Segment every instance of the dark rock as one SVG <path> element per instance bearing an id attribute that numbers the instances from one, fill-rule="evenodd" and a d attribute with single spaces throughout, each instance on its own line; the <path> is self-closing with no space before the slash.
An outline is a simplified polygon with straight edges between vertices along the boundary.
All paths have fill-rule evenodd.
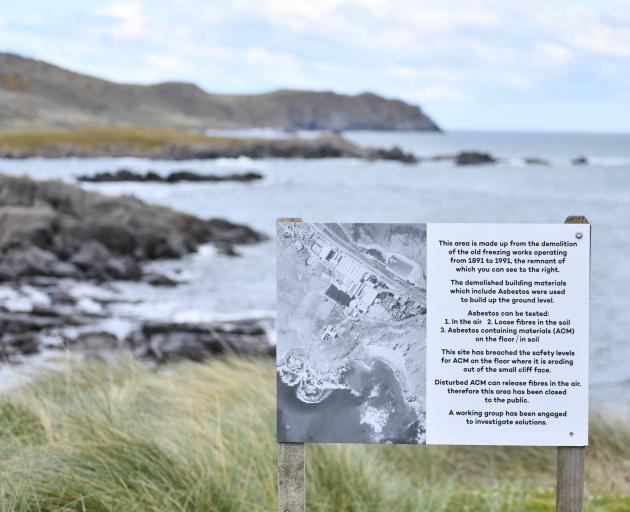
<path id="1" fill-rule="evenodd" d="M 165 177 L 163 177 L 152 171 L 143 174 L 125 169 L 120 169 L 115 172 L 103 172 L 92 175 L 83 175 L 76 178 L 80 181 L 85 182 L 157 182 L 169 183 L 190 182 L 223 182 L 227 181 L 244 182 L 249 182 L 259 180 L 264 177 L 260 174 L 252 171 L 241 174 L 215 175 L 213 174 L 202 174 L 187 170 L 174 171 Z"/>
<path id="2" fill-rule="evenodd" d="M 213 355 L 226 354 L 268 356 L 273 354 L 273 348 L 269 343 L 264 329 L 255 321 L 240 321 L 205 324 L 157 323 L 148 322 L 128 336 L 127 342 L 136 355 L 160 362 L 183 360 L 201 361 Z"/>
<path id="3" fill-rule="evenodd" d="M 470 151 L 459 152 L 455 157 L 455 163 L 460 166 L 467 165 L 472 165 L 487 164 L 496 163 L 497 160 L 491 155 L 487 153 L 482 152 Z"/>
<path id="4" fill-rule="evenodd" d="M 95 353 L 106 352 L 118 349 L 122 347 L 122 343 L 114 334 L 104 331 L 91 331 L 81 333 L 74 338 L 66 341 L 68 347 L 72 349 L 77 349 L 87 353 Z"/>
<path id="5" fill-rule="evenodd" d="M 452 161 L 457 165 L 472 165 L 496 163 L 497 159 L 488 153 L 475 151 L 463 151 L 456 154 L 440 154 L 431 156 L 427 156 L 419 158 L 420 161 L 433 162 L 439 162 Z"/>
<path id="6" fill-rule="evenodd" d="M 216 244 L 216 246 L 218 253 L 226 256 L 233 257 L 239 257 L 242 255 L 236 251 L 233 244 L 228 243 L 226 242 L 222 242 L 224 243 Z"/>
<path id="7" fill-rule="evenodd" d="M 77 313 L 77 300 L 59 286 L 60 278 L 91 279 L 101 282 L 117 279 L 138 280 L 143 278 L 142 264 L 150 260 L 180 257 L 197 249 L 200 244 L 212 243 L 226 253 L 235 253 L 234 245 L 257 243 L 267 238 L 249 227 L 218 219 L 205 220 L 164 207 L 148 204 L 131 196 L 109 197 L 58 181 L 36 181 L 26 177 L 0 175 L 0 280 L 11 282 L 17 287 L 25 283 L 36 286 L 49 296 L 52 306 L 34 306 L 30 312 L 16 312 L 0 306 L 0 358 L 11 361 L 21 354 L 30 354 L 39 350 L 47 335 L 61 336 L 68 326 L 84 326 L 105 315 L 99 307 L 93 314 Z M 210 353 L 262 351 L 261 334 L 222 326 L 170 328 L 164 327 L 161 332 L 146 330 L 137 335 L 139 350 L 155 360 L 168 360 L 180 358 L 199 359 Z M 110 333 L 95 332 L 83 334 L 68 343 L 85 351 L 103 352 L 128 344 L 131 340 L 118 340 Z M 167 276 L 148 272 L 144 280 L 158 286 L 171 286 L 178 283 Z M 251 340 L 252 348 L 243 345 Z M 105 300 L 100 300 L 101 306 L 106 307 Z"/>
<path id="8" fill-rule="evenodd" d="M 82 226 L 85 231 L 81 237 L 88 240 L 94 240 L 101 243 L 108 249 L 114 253 L 118 254 L 133 255 L 138 247 L 138 238 L 132 229 L 124 225 L 118 225 L 108 221 L 103 222 L 96 221 L 88 225 Z"/>
<path id="9" fill-rule="evenodd" d="M 589 161 L 587 157 L 583 156 L 578 156 L 580 157 L 577 157 L 572 160 L 572 164 L 577 166 L 588 165 L 589 165 Z"/>
<path id="10" fill-rule="evenodd" d="M 249 227 L 218 219 L 205 220 L 160 206 L 151 205 L 131 196 L 111 197 L 84 190 L 77 186 L 57 181 L 35 181 L 25 177 L 13 177 L 0 174 L 0 280 L 14 280 L 38 276 L 88 278 L 103 281 L 114 279 L 138 280 L 142 277 L 141 264 L 146 261 L 164 258 L 178 258 L 196 250 L 200 244 L 212 243 L 223 248 L 227 245 L 257 243 L 267 238 Z"/>
<path id="11" fill-rule="evenodd" d="M 5 310 L 0 310 L 0 332 L 4 334 L 9 333 L 38 333 L 44 330 L 74 325 L 76 326 L 85 324 L 88 319 L 74 315 L 70 315 L 55 309 L 49 309 L 41 308 L 30 312 L 13 312 Z"/>
<path id="12" fill-rule="evenodd" d="M 139 264 L 131 256 L 123 256 L 119 257 L 113 256 L 109 249 L 99 241 L 95 240 L 89 240 L 82 245 L 77 253 L 71 258 L 71 262 L 77 267 L 83 271 L 86 277 L 101 280 L 119 279 L 122 280 L 139 280 L 142 276 L 142 272 Z"/>
<path id="13" fill-rule="evenodd" d="M 78 176 L 78 181 L 93 182 L 107 182 L 130 181 L 147 181 L 148 176 L 142 176 L 128 169 L 119 169 L 114 173 L 106 171 L 106 172 L 99 173 L 93 176 L 85 175 Z"/>
<path id="14" fill-rule="evenodd" d="M 375 159 L 392 160 L 399 161 L 403 163 L 411 164 L 418 163 L 418 159 L 413 153 L 404 152 L 399 146 L 395 146 L 390 149 L 378 149 L 374 150 L 374 154 L 373 158 Z"/>
<path id="15" fill-rule="evenodd" d="M 33 305 L 30 314 L 36 316 L 43 317 L 60 318 L 64 321 L 68 321 L 69 325 L 72 324 L 81 325 L 82 321 L 80 321 L 75 318 L 73 320 L 72 313 L 67 309 L 63 309 L 57 305 L 46 306 L 38 305 Z"/>
<path id="16" fill-rule="evenodd" d="M 19 245 L 25 241 L 30 245 L 35 245 L 39 247 L 44 247 L 48 245 L 53 235 L 56 215 L 53 209 L 46 206 L 39 206 L 35 205 L 27 207 L 19 206 L 15 206 L 11 204 L 11 199 L 5 197 L 5 204 L 0 197 L 0 246 L 9 247 Z"/>
<path id="17" fill-rule="evenodd" d="M 237 224 L 221 219 L 213 218 L 206 223 L 210 231 L 210 240 L 217 244 L 223 243 L 238 244 L 251 244 L 259 242 L 263 240 L 260 233 L 245 225 Z"/>
<path id="18" fill-rule="evenodd" d="M 48 293 L 53 292 L 56 288 L 59 282 L 59 279 L 55 277 L 37 275 L 35 276 L 30 276 L 19 280 L 29 284 L 37 288 L 46 289 Z"/>
<path id="19" fill-rule="evenodd" d="M 32 332 L 23 332 L 19 333 L 3 333 L 0 337 L 0 357 L 5 360 L 11 361 L 15 356 L 22 355 L 30 355 L 38 353 L 40 350 L 39 340 L 37 334 Z"/>
<path id="20" fill-rule="evenodd" d="M 77 301 L 71 294 L 64 290 L 54 287 L 47 292 L 47 294 L 53 303 L 58 304 L 64 306 L 74 306 Z"/>
<path id="21" fill-rule="evenodd" d="M 163 274 L 151 272 L 144 274 L 142 280 L 151 285 L 156 286 L 173 287 L 180 283 L 179 282 Z"/>
<path id="22" fill-rule="evenodd" d="M 183 181 L 210 181 L 209 177 L 203 176 L 197 173 L 190 171 L 177 171 L 169 174 L 164 180 L 169 183 L 175 183 Z M 218 181 L 215 176 L 213 181 Z"/>
<path id="23" fill-rule="evenodd" d="M 101 243 L 95 240 L 87 240 L 71 258 L 71 262 L 83 271 L 88 271 L 95 266 L 100 267 L 111 257 L 111 254 L 107 248 Z"/>
<path id="24" fill-rule="evenodd" d="M 176 171 L 171 173 L 165 178 L 162 180 L 171 183 L 176 183 L 184 181 L 199 182 L 222 182 L 226 181 L 249 182 L 262 179 L 264 177 L 260 174 L 255 172 L 249 172 L 241 174 L 215 175 L 206 175 L 197 173 L 190 171 L 183 170 L 181 171 Z"/>
<path id="25" fill-rule="evenodd" d="M 29 247 L 22 247 L 10 249 L 3 254 L 0 253 L 0 280 L 13 280 L 17 277 L 45 276 L 48 277 L 80 277 L 80 272 L 74 267 L 66 262 L 59 260 L 55 254 L 49 251 L 45 250 L 34 245 Z"/>

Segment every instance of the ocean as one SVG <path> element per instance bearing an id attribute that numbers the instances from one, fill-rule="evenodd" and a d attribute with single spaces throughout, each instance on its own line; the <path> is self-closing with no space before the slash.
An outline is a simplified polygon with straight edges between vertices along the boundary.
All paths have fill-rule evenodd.
<path id="1" fill-rule="evenodd" d="M 348 132 L 343 135 L 360 144 L 387 147 L 397 145 L 420 156 L 450 154 L 463 150 L 484 150 L 501 159 L 496 165 L 458 167 L 447 161 L 407 165 L 396 162 L 347 159 L 301 160 L 251 160 L 245 158 L 179 162 L 124 158 L 0 160 L 1 172 L 75 181 L 75 176 L 124 167 L 139 171 L 155 170 L 163 174 L 180 168 L 217 174 L 257 170 L 266 176 L 262 181 L 249 183 L 91 183 L 83 186 L 108 194 L 126 193 L 204 217 L 220 217 L 247 224 L 273 236 L 276 217 L 299 216 L 310 221 L 349 222 L 519 222 L 532 223 L 563 222 L 567 215 L 585 214 L 592 224 L 591 345 L 591 400 L 594 407 L 630 410 L 630 276 L 628 224 L 630 220 L 630 134 L 594 134 L 457 132 L 442 134 L 399 132 Z M 116 305 L 116 316 L 106 327 L 122 332 L 139 319 L 190 321 L 256 317 L 273 319 L 275 307 L 275 248 L 273 240 L 256 246 L 238 248 L 242 258 L 228 258 L 207 247 L 181 260 L 153 263 L 160 270 L 175 273 L 187 283 L 174 288 L 156 288 L 137 283 L 115 283 L 123 297 L 140 301 Z M 525 158 L 543 158 L 548 164 L 526 165 Z M 573 165 L 573 158 L 586 156 L 589 165 Z"/>

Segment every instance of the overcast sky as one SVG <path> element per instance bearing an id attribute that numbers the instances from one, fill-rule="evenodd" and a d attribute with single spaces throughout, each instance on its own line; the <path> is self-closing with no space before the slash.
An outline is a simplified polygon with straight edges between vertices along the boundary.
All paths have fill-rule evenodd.
<path id="1" fill-rule="evenodd" d="M 613 131 L 630 132 L 630 0 L 352 0 L 188 0 L 166 1 L 3 0 L 0 12 L 0 48 L 117 81 L 145 83 L 172 80 L 196 82 L 208 91 L 245 93 L 284 88 L 328 90 L 349 93 L 369 91 L 419 104 L 446 129 L 495 129 Z"/>

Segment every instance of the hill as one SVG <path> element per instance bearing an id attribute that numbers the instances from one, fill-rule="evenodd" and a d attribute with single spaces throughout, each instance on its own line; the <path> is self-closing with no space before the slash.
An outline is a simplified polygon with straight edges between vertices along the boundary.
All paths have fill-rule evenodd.
<path id="1" fill-rule="evenodd" d="M 152 126 L 184 129 L 268 127 L 291 130 L 304 129 L 339 130 L 358 129 L 439 131 L 437 125 L 417 106 L 367 93 L 351 96 L 328 92 L 281 90 L 265 94 L 243 95 L 209 94 L 194 84 L 173 82 L 150 85 L 138 85 L 117 83 L 70 71 L 45 62 L 0 52 L 0 128 L 24 129 L 43 128 L 70 128 L 99 125 Z"/>

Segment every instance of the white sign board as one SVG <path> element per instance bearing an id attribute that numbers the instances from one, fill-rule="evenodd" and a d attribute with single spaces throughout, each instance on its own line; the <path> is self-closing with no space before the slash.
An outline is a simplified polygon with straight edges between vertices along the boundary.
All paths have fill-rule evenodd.
<path id="1" fill-rule="evenodd" d="M 590 225 L 566 224 L 327 224 L 290 222 L 278 224 L 278 314 L 277 325 L 278 437 L 279 442 L 320 442 L 583 446 L 588 439 L 588 364 Z"/>
<path id="2" fill-rule="evenodd" d="M 530 445 L 580 446 L 588 443 L 588 377 L 590 226 L 570 224 L 547 225 L 477 224 L 430 224 L 428 230 L 427 401 L 427 444 Z"/>

